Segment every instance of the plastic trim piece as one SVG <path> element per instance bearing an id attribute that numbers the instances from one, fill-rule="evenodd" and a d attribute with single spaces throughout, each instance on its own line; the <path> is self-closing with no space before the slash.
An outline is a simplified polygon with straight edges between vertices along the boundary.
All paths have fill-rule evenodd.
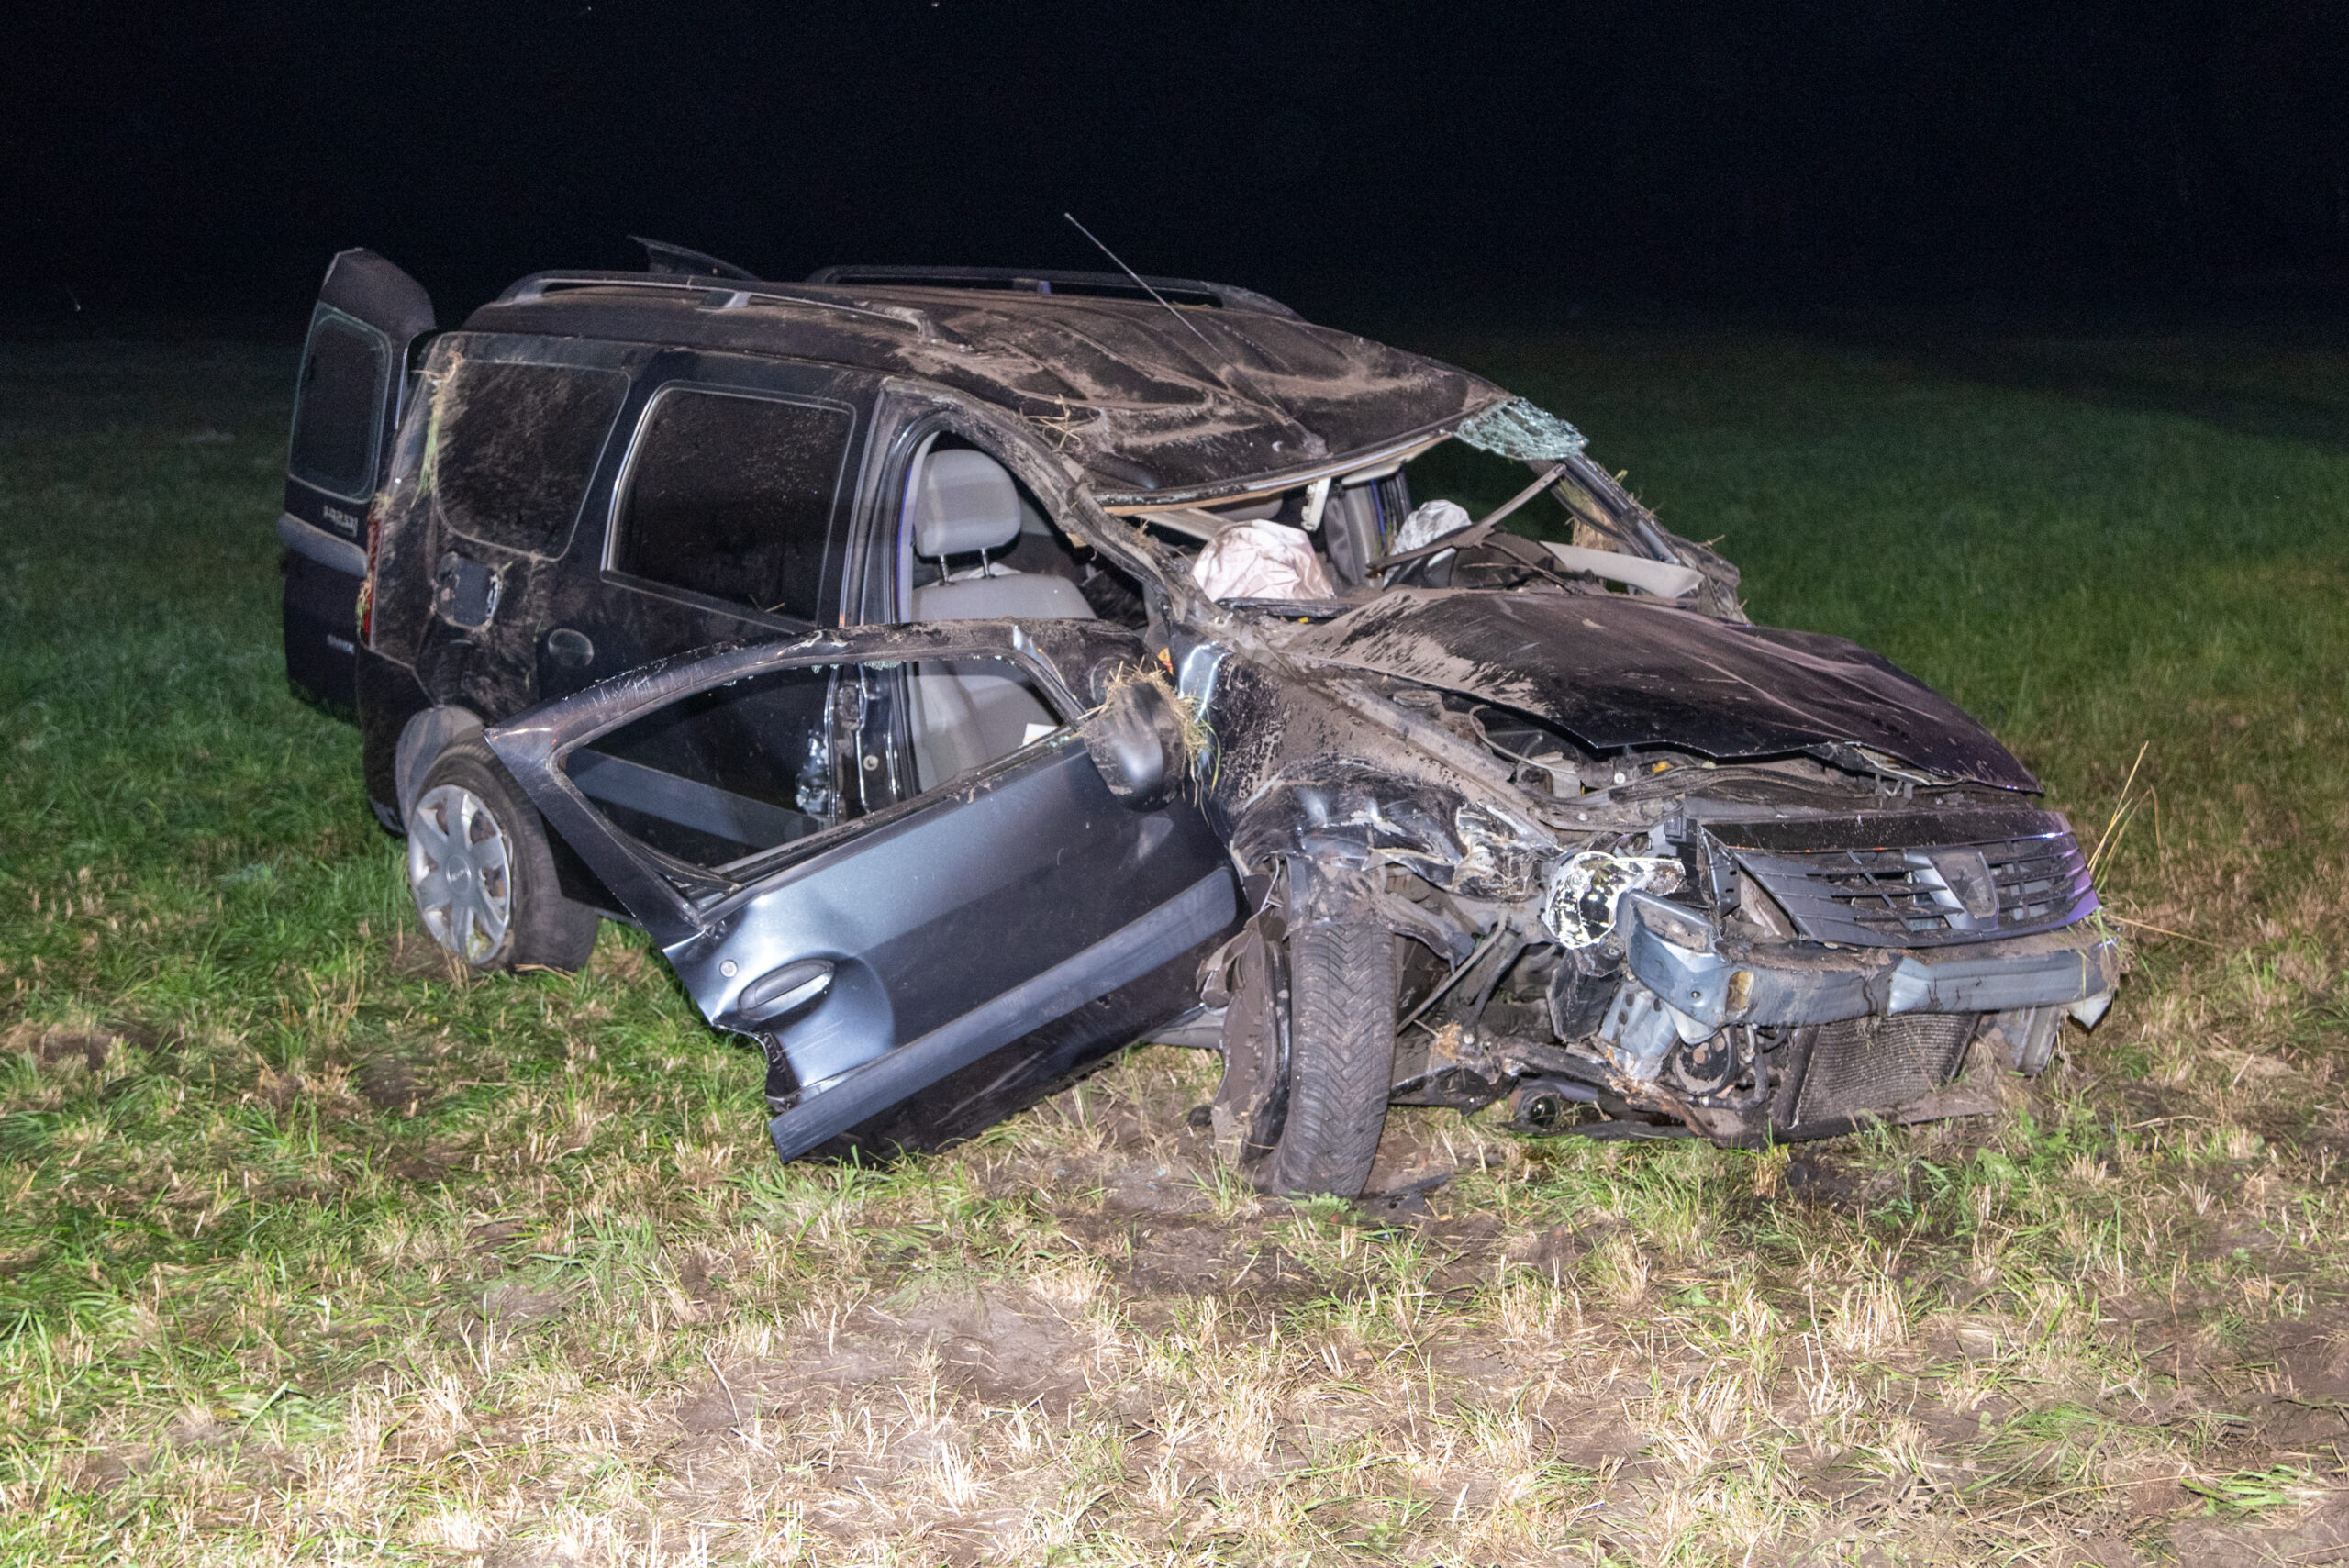
<path id="1" fill-rule="evenodd" d="M 359 579 L 366 573 L 366 552 L 360 545 L 329 533 L 286 512 L 282 512 L 275 528 L 278 539 L 286 549 L 312 562 Z"/>

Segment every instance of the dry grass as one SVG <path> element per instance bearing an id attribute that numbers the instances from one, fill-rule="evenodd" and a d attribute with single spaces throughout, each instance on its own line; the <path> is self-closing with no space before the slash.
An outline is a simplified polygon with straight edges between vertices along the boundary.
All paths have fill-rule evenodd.
<path id="1" fill-rule="evenodd" d="M 11 658 L 0 675 L 0 1561 L 554 1563 L 1404 1561 L 1439 1562 L 2309 1562 L 2349 1555 L 2340 1444 L 2349 1422 L 2349 1285 L 2343 1234 L 2349 811 L 2343 636 L 2304 611 L 2343 584 L 2338 538 L 2298 562 L 2222 561 L 2207 636 L 2237 639 L 2239 658 L 2199 672 L 2159 658 L 2109 673 L 2103 695 L 2017 704 L 2007 718 L 2080 822 L 2113 813 L 2139 737 L 2154 736 L 2106 879 L 2137 948 L 2121 1005 L 2000 1117 L 1752 1155 L 1698 1145 L 1524 1141 L 1446 1112 L 1397 1112 L 1364 1204 L 1266 1202 L 1217 1166 L 1185 1116 L 1210 1092 L 1210 1058 L 1153 1047 L 969 1147 L 894 1169 L 774 1165 L 759 1137 L 757 1062 L 708 1036 L 641 938 L 608 929 L 585 975 L 464 984 L 406 936 L 394 855 L 359 816 L 348 736 L 272 690 L 265 517 L 275 361 L 251 363 L 245 394 L 129 353 L 84 373 L 143 375 L 239 439 L 182 449 L 164 418 L 10 437 L 0 516 L 52 524 L 0 562 Z M 161 520 L 212 532 L 161 584 L 107 574 Z M 64 559 L 81 600 L 54 606 L 24 585 Z M 49 386 L 75 366 L 20 357 L 6 373 Z M 2298 637 L 2280 665 L 2234 611 Z M 1806 372 L 1829 394 L 1871 373 L 1821 361 Z"/>

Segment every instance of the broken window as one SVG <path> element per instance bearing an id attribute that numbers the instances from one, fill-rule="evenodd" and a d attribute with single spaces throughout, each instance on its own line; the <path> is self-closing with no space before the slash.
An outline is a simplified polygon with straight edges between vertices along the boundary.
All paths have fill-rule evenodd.
<path id="1" fill-rule="evenodd" d="M 1057 717 L 1031 682 L 1014 663 L 995 657 L 944 662 L 924 661 L 907 674 L 908 727 L 916 788 L 925 791 L 950 784 L 1061 728 Z"/>
<path id="2" fill-rule="evenodd" d="M 853 424 L 852 412 L 842 407 L 703 390 L 674 390 L 654 405 L 638 448 L 610 565 L 632 575 L 812 623 L 823 619 L 819 598 L 828 537 Z"/>
<path id="3" fill-rule="evenodd" d="M 572 752 L 564 765 L 572 783 L 618 829 L 668 856 L 707 869 L 726 869 L 916 794 L 952 784 L 1062 728 L 1059 718 L 1025 673 L 1007 660 L 978 657 L 949 661 L 795 667 L 740 679 L 674 702 Z"/>
<path id="4" fill-rule="evenodd" d="M 731 683 L 669 705 L 573 752 L 564 764 L 573 783 L 617 828 L 667 855 L 707 868 L 729 864 L 823 829 L 840 816 L 830 742 L 833 667 L 785 669 Z"/>
<path id="5" fill-rule="evenodd" d="M 530 555 L 561 554 L 628 385 L 618 372 L 566 366 L 468 360 L 456 364 L 438 398 L 435 489 L 441 515 L 452 530 L 473 540 Z"/>

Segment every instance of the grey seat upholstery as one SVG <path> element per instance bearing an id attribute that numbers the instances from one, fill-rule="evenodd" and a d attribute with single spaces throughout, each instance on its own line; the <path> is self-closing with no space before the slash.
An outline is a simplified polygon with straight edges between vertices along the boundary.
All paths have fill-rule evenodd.
<path id="1" fill-rule="evenodd" d="M 952 450 L 928 454 L 913 484 L 913 554 L 931 560 L 1004 550 L 1016 540 L 1024 524 L 1020 498 L 1011 475 L 987 453 L 968 450 Z M 955 578 L 913 590 L 912 618 L 917 621 L 1017 617 L 1038 618 L 1093 618 L 1094 612 L 1074 583 L 1056 575 L 1020 573 L 995 564 L 980 574 L 957 573 Z"/>
<path id="2" fill-rule="evenodd" d="M 920 662 L 910 681 L 910 717 L 918 786 L 926 790 L 1017 750 L 1038 727 L 1057 728 L 1057 720 L 1026 682 L 999 660 Z M 1002 550 L 1013 543 L 1023 525 L 1019 489 L 1005 468 L 982 451 L 952 450 L 928 454 L 912 485 L 911 528 L 913 554 L 931 559 Z M 990 564 L 912 591 L 909 608 L 914 621 L 1010 618 L 1093 618 L 1094 612 L 1074 583 L 1053 574 L 1024 573 Z"/>
<path id="3" fill-rule="evenodd" d="M 1007 618 L 1094 618 L 1095 613 L 1076 585 L 1064 577 L 1042 573 L 1023 573 L 1005 570 L 999 573 L 939 583 L 913 590 L 913 611 L 916 621 Z"/>

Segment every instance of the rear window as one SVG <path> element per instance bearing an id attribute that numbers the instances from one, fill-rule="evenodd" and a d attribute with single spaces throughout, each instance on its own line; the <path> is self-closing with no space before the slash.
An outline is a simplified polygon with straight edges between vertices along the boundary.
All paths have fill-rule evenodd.
<path id="1" fill-rule="evenodd" d="M 451 529 L 472 539 L 528 554 L 550 556 L 562 552 L 609 430 L 627 392 L 627 377 L 616 371 L 542 364 L 462 361 L 453 368 L 436 402 L 435 488 L 440 513 Z"/>
<path id="2" fill-rule="evenodd" d="M 289 445 L 288 471 L 293 477 L 338 496 L 362 500 L 372 493 L 384 398 L 387 384 L 388 343 L 379 331 L 322 306 L 313 321 L 298 379 L 295 417 Z"/>
<path id="3" fill-rule="evenodd" d="M 610 565 L 632 575 L 808 622 L 821 620 L 819 595 L 829 534 L 854 418 L 840 406 L 680 388 L 656 401 L 638 446 Z"/>

